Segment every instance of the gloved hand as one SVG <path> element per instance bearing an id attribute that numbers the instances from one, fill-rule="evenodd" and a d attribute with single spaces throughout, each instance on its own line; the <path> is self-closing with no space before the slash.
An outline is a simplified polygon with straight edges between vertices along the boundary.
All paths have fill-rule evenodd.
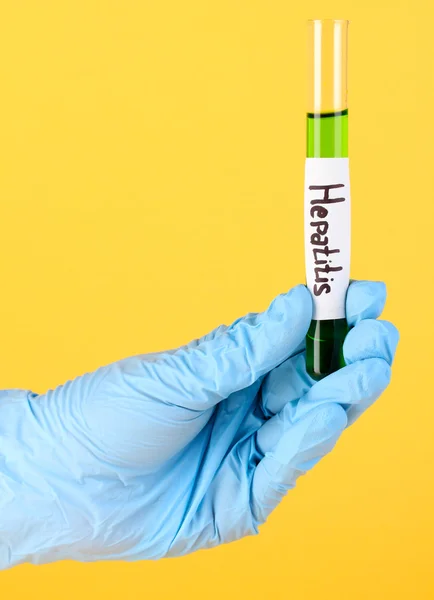
<path id="1" fill-rule="evenodd" d="M 357 281 L 350 286 L 347 302 L 348 319 L 353 326 L 345 342 L 346 367 L 316 384 L 306 373 L 303 342 L 311 317 L 311 297 L 304 285 L 276 298 L 265 313 L 248 315 L 178 350 L 131 358 L 103 368 L 40 396 L 24 391 L 2 391 L 0 398 L 0 568 L 24 562 L 43 563 L 59 560 L 146 559 L 180 555 L 254 534 L 298 478 L 332 449 L 343 430 L 376 400 L 389 383 L 390 367 L 398 339 L 397 331 L 390 323 L 373 320 L 381 313 L 385 298 L 384 284 Z"/>

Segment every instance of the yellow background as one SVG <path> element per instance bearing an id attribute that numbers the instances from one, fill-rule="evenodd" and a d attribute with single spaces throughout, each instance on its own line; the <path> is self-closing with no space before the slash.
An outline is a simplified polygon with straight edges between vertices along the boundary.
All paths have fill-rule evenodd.
<path id="1" fill-rule="evenodd" d="M 23 567 L 0 574 L 2 598 L 87 599 L 185 598 L 194 599 L 434 599 L 434 470 L 433 325 L 434 71 L 433 4 L 427 0 L 366 0 L 362 2 L 265 0 L 16 0 L 2 3 L 0 30 L 0 125 L 1 387 L 22 387 L 41 392 L 83 372 L 127 355 L 173 347 L 248 311 L 262 310 L 276 294 L 304 280 L 302 225 L 303 170 L 305 142 L 305 19 L 333 17 L 350 18 L 350 143 L 353 203 L 353 277 L 386 280 L 390 292 L 386 316 L 398 325 L 402 336 L 391 388 L 372 411 L 343 438 L 336 451 L 297 486 L 256 538 L 184 558 L 153 563 L 80 565 L 67 563 L 39 568 Z"/>

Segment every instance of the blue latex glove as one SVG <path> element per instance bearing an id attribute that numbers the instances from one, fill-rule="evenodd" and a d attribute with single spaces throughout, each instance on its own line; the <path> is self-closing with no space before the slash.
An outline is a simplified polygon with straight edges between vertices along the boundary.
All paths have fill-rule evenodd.
<path id="1" fill-rule="evenodd" d="M 180 555 L 253 534 L 298 479 L 332 449 L 343 430 L 376 400 L 389 383 L 390 367 L 398 339 L 397 330 L 387 322 L 376 321 L 384 306 L 385 285 L 358 281 L 350 286 L 347 302 L 348 318 L 353 327 L 343 348 L 348 366 L 315 384 L 306 373 L 303 342 L 311 317 L 311 298 L 304 285 L 276 298 L 266 312 L 247 316 L 173 352 L 131 358 L 106 367 L 40 396 L 24 391 L 3 391 L 0 397 L 0 568 L 4 568 L 24 562 L 43 563 L 63 559 L 86 561 L 105 559 L 147 559 Z"/>

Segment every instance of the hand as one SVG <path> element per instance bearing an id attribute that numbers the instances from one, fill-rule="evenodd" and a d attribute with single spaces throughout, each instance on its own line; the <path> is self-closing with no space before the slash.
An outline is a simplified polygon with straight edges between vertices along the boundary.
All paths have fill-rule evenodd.
<path id="1" fill-rule="evenodd" d="M 380 283 L 357 282 L 350 285 L 347 301 L 347 315 L 352 328 L 343 347 L 347 366 L 316 384 L 306 373 L 303 343 L 311 317 L 311 298 L 304 285 L 276 298 L 265 313 L 249 315 L 178 350 L 127 359 L 86 375 L 40 396 L 24 391 L 5 390 L 0 396 L 0 569 L 24 562 L 43 563 L 57 560 L 146 559 L 180 555 L 254 534 L 298 478 L 330 451 L 347 425 L 355 421 L 381 394 L 390 380 L 390 367 L 399 336 L 392 324 L 376 320 L 385 302 L 385 287 Z"/>

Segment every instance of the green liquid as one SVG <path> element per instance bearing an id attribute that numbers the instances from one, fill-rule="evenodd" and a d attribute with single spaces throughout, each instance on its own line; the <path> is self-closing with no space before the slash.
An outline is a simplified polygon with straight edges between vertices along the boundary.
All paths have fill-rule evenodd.
<path id="1" fill-rule="evenodd" d="M 306 339 L 306 363 L 307 371 L 311 377 L 318 380 L 335 371 L 345 365 L 343 354 L 343 344 L 349 328 L 346 319 L 337 319 L 333 320 L 313 320 L 310 325 Z M 333 158 L 348 157 L 348 110 L 337 113 L 329 113 L 315 114 L 307 113 L 307 158 Z"/>

